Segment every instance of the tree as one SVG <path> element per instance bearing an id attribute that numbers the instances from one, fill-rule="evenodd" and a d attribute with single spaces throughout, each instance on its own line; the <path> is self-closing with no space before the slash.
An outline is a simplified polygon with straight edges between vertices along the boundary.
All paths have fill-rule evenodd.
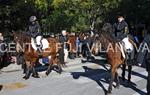
<path id="1" fill-rule="evenodd" d="M 83 31 L 89 29 L 93 27 L 94 28 L 97 23 L 110 22 L 114 22 L 117 14 L 123 14 L 128 18 L 127 20 L 131 21 L 136 22 L 141 20 L 146 22 L 149 21 L 150 17 L 149 16 L 150 12 L 149 7 L 150 9 L 150 1 L 148 0 L 1 0 L 0 3 L 0 28 L 1 30 L 8 29 L 15 29 L 15 30 L 27 28 L 29 23 L 29 17 L 33 15 L 37 16 L 39 22 L 42 27 L 42 31 L 45 32 L 53 32 L 57 33 L 61 31 L 62 29 L 66 29 L 69 31 L 74 32 L 78 32 Z"/>

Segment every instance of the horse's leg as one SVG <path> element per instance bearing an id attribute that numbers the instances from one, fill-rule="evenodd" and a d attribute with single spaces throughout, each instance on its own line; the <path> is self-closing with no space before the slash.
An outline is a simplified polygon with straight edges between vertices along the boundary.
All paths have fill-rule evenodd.
<path id="1" fill-rule="evenodd" d="M 62 69 L 59 61 L 56 57 L 56 62 L 58 69 L 57 73 L 58 72 L 60 75 L 62 73 Z"/>
<path id="2" fill-rule="evenodd" d="M 113 82 L 115 78 L 115 75 L 117 70 L 117 66 L 115 67 L 116 66 L 112 66 L 111 71 L 111 78 L 108 89 L 108 93 L 111 93 L 112 89 Z"/>
<path id="3" fill-rule="evenodd" d="M 31 66 L 27 66 L 25 76 L 22 78 L 26 79 L 30 79 L 29 78 L 32 72 L 32 67 Z"/>
<path id="4" fill-rule="evenodd" d="M 51 70 L 53 69 L 55 71 L 60 74 L 61 74 L 62 70 L 59 59 L 55 56 L 53 58 L 52 56 L 51 64 L 53 64 L 53 67 L 52 65 Z"/>
<path id="5" fill-rule="evenodd" d="M 45 74 L 48 76 L 50 72 L 51 72 L 53 67 L 54 57 L 52 55 L 48 57 L 49 59 L 49 65 L 47 70 Z"/>
<path id="6" fill-rule="evenodd" d="M 36 68 L 34 66 L 32 69 L 33 73 L 33 75 L 31 75 L 35 78 L 39 78 L 38 72 L 34 69 Z"/>
<path id="7" fill-rule="evenodd" d="M 131 77 L 132 69 L 132 65 L 130 65 L 132 64 L 128 65 L 128 82 L 131 82 Z"/>
<path id="8" fill-rule="evenodd" d="M 50 64 L 45 74 L 48 76 L 52 69 L 52 66 L 54 65 Z"/>
<path id="9" fill-rule="evenodd" d="M 39 78 L 38 72 L 35 70 L 35 64 L 37 64 L 38 61 L 39 63 L 39 58 L 35 61 L 37 62 L 31 62 L 34 63 L 32 66 L 32 70 L 33 72 L 32 76 L 35 78 Z"/>
<path id="10" fill-rule="evenodd" d="M 132 68 L 132 64 L 134 63 L 135 51 L 133 50 L 130 54 L 131 58 L 130 56 L 128 63 L 129 61 L 128 68 L 128 82 L 131 82 L 131 78 Z"/>
<path id="11" fill-rule="evenodd" d="M 125 62 L 122 66 L 122 80 L 125 81 L 125 73 L 126 69 L 126 65 Z"/>
<path id="12" fill-rule="evenodd" d="M 23 57 L 22 61 L 21 65 L 22 63 L 23 74 L 25 74 L 27 70 L 27 66 L 25 61 Z"/>
<path id="13" fill-rule="evenodd" d="M 116 88 L 120 89 L 119 88 L 120 86 L 119 75 L 118 77 L 118 72 L 116 72 Z"/>
<path id="14" fill-rule="evenodd" d="M 25 63 L 22 64 L 23 74 L 25 74 L 27 70 L 27 67 Z"/>
<path id="15" fill-rule="evenodd" d="M 58 63 L 59 72 L 57 73 L 61 74 L 63 70 L 62 69 L 61 65 L 59 64 Z"/>

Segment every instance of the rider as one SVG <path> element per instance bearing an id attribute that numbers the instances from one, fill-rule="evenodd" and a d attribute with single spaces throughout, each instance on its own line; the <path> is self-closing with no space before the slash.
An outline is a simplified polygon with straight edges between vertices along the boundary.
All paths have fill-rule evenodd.
<path id="1" fill-rule="evenodd" d="M 29 31 L 28 32 L 31 37 L 36 45 L 38 53 L 39 52 L 41 52 L 42 48 L 42 42 L 41 44 L 42 36 L 41 29 L 36 17 L 37 16 L 31 16 L 29 19 L 29 20 L 31 24 L 29 26 Z"/>
<path id="2" fill-rule="evenodd" d="M 116 23 L 114 24 L 115 30 L 115 36 L 117 39 L 117 41 L 121 42 L 126 36 L 127 38 L 127 35 L 129 32 L 128 24 L 126 22 L 123 16 L 118 16 L 118 23 Z"/>
<path id="3" fill-rule="evenodd" d="M 126 22 L 123 16 L 118 16 L 118 22 L 114 24 L 115 32 L 115 37 L 117 41 L 117 43 L 118 41 L 121 49 L 122 55 L 125 59 L 127 57 L 124 52 L 125 50 L 125 47 L 129 48 L 126 50 L 127 52 L 131 52 L 132 48 L 131 50 L 131 46 L 127 46 L 126 43 L 128 40 L 129 35 L 128 37 L 129 31 L 128 24 Z"/>

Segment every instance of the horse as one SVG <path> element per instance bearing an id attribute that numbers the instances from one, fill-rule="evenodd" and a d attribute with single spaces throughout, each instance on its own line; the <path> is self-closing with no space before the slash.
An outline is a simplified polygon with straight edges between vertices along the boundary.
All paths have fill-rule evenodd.
<path id="1" fill-rule="evenodd" d="M 58 45 L 58 40 L 54 38 L 51 37 L 46 39 L 44 39 L 40 42 L 44 43 L 43 46 L 43 51 L 39 54 L 40 53 L 35 50 L 37 50 L 35 43 L 31 39 L 31 37 L 26 34 L 28 33 L 22 32 L 18 33 L 18 34 L 14 32 L 13 31 L 14 39 L 15 43 L 16 41 L 16 51 L 18 54 L 23 53 L 23 58 L 22 62 L 24 65 L 25 76 L 22 78 L 27 79 L 30 77 L 31 73 L 33 74 L 32 76 L 36 78 L 39 78 L 39 76 L 36 70 L 35 69 L 35 64 L 39 62 L 39 58 L 43 58 L 48 57 L 49 59 L 49 65 L 47 70 L 45 74 L 48 75 L 55 66 L 59 66 L 57 67 L 59 68 L 57 72 L 60 73 L 62 72 L 61 65 L 60 67 L 59 61 L 57 57 Z"/>
<path id="2" fill-rule="evenodd" d="M 106 50 L 107 60 L 108 62 L 111 66 L 111 77 L 108 89 L 108 93 L 107 91 L 108 94 L 112 92 L 112 85 L 115 79 L 116 79 L 116 88 L 119 88 L 120 85 L 118 73 L 117 71 L 120 66 L 120 65 L 124 65 L 127 59 L 125 55 L 125 51 L 124 48 L 121 47 L 125 47 L 121 45 L 123 44 L 121 44 L 115 40 L 113 36 L 111 34 L 114 30 L 112 25 L 109 23 L 107 23 L 103 25 L 101 32 L 99 32 L 99 34 L 97 35 L 99 35 L 96 39 L 99 44 L 101 44 L 102 47 Z"/>
<path id="3" fill-rule="evenodd" d="M 70 59 L 71 58 L 75 58 L 75 54 L 77 53 L 77 49 L 75 48 L 77 47 L 76 44 L 76 37 L 77 39 L 76 35 L 72 35 L 70 34 L 68 38 L 69 50 Z"/>
<path id="4" fill-rule="evenodd" d="M 131 81 L 131 78 L 132 66 L 135 61 L 135 59 L 137 47 L 136 43 L 134 42 L 131 36 L 132 35 L 128 35 L 127 37 L 122 40 L 124 44 L 124 49 L 126 58 L 125 59 L 125 64 L 122 65 L 122 80 L 125 81 L 125 74 L 126 66 L 128 66 L 128 83 L 132 82 Z"/>

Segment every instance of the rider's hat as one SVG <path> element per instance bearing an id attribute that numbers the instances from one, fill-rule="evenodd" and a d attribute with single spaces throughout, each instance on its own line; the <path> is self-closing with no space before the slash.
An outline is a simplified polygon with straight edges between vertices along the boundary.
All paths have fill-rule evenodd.
<path id="1" fill-rule="evenodd" d="M 31 16 L 29 19 L 30 22 L 33 22 L 37 20 L 36 16 Z"/>

